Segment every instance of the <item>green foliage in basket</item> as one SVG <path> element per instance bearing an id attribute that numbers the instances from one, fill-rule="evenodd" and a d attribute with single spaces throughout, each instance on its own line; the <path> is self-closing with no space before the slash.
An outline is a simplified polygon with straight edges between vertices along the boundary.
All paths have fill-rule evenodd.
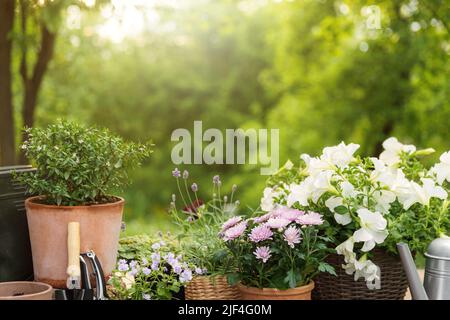
<path id="1" fill-rule="evenodd" d="M 151 155 L 151 144 L 126 143 L 122 138 L 114 135 L 106 129 L 102 129 L 94 127 L 86 127 L 70 122 L 60 120 L 45 128 L 30 128 L 26 129 L 27 140 L 23 144 L 22 148 L 28 158 L 38 171 L 17 176 L 18 180 L 27 185 L 29 193 L 43 196 L 47 204 L 72 206 L 79 205 L 86 205 L 111 202 L 116 199 L 108 194 L 119 189 L 129 183 L 128 171 L 139 166 L 143 160 Z"/>
<path id="2" fill-rule="evenodd" d="M 159 300 L 182 299 L 182 295 L 181 288 L 191 281 L 194 274 L 203 274 L 203 270 L 199 268 L 187 261 L 184 255 L 180 254 L 176 239 L 168 235 L 163 236 L 161 233 L 158 238 L 152 238 L 148 236 L 138 236 L 121 239 L 119 247 L 119 257 L 117 268 L 113 273 L 109 281 L 109 294 L 112 299 L 125 300 Z"/>
<path id="3" fill-rule="evenodd" d="M 239 202 L 234 199 L 237 186 L 233 185 L 230 194 L 225 195 L 221 194 L 222 190 L 219 176 L 215 176 L 212 181 L 213 191 L 213 195 L 211 200 L 205 203 L 199 198 L 197 193 L 199 186 L 194 183 L 188 187 L 189 172 L 185 171 L 181 174 L 176 168 L 172 173 L 176 179 L 179 193 L 183 207 L 179 208 L 176 203 L 176 198 L 174 194 L 170 207 L 170 213 L 173 220 L 180 228 L 178 236 L 182 250 L 188 260 L 206 271 L 208 275 L 223 275 L 235 271 L 235 264 L 231 256 L 228 255 L 227 249 L 218 236 L 221 229 L 221 225 L 238 211 L 239 206 Z"/>

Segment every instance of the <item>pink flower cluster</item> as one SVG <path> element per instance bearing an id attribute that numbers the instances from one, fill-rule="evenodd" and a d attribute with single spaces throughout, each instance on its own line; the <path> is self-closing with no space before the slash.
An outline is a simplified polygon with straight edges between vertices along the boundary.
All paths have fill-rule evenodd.
<path id="1" fill-rule="evenodd" d="M 305 213 L 304 211 L 285 207 L 280 207 L 272 211 L 259 217 L 251 218 L 253 219 L 243 220 L 242 217 L 234 217 L 225 222 L 219 235 L 221 236 L 224 241 L 229 241 L 237 239 L 245 234 L 249 222 L 253 221 L 254 226 L 248 234 L 248 240 L 254 243 L 260 243 L 269 240 L 273 240 L 275 231 L 282 233 L 282 239 L 292 248 L 302 240 L 301 226 L 321 225 L 323 222 L 322 215 L 314 212 Z M 270 259 L 272 253 L 269 246 L 259 246 L 253 253 L 257 259 L 265 263 Z"/>

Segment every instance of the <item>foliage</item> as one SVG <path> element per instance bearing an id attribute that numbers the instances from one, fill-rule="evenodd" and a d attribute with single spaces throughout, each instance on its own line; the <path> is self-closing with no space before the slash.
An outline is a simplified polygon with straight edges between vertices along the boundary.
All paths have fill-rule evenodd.
<path id="1" fill-rule="evenodd" d="M 181 299 L 181 288 L 185 285 L 192 279 L 193 273 L 202 274 L 203 270 L 186 261 L 182 255 L 178 253 L 178 249 L 172 237 L 160 235 L 157 239 L 145 237 L 140 237 L 126 238 L 121 240 L 119 252 L 120 257 L 117 267 L 109 281 L 110 296 L 114 299 L 125 300 L 160 300 Z"/>
<path id="2" fill-rule="evenodd" d="M 285 205 L 303 210 L 314 210 L 323 214 L 326 221 L 325 234 L 333 240 L 337 254 L 344 255 L 345 263 L 343 267 L 350 274 L 355 274 L 355 280 L 363 276 L 369 285 L 380 277 L 380 270 L 370 259 L 372 249 L 376 247 L 384 248 L 393 253 L 397 253 L 396 244 L 400 242 L 407 243 L 415 253 L 424 253 L 431 240 L 450 232 L 449 208 L 450 152 L 444 153 L 440 158 L 441 162 L 428 169 L 417 158 L 432 153 L 433 149 L 416 150 L 415 146 L 402 144 L 395 138 L 389 138 L 383 144 L 384 150 L 379 157 L 363 158 L 353 155 L 360 145 L 342 143 L 337 146 L 326 147 L 320 157 L 312 157 L 303 153 L 300 167 L 280 171 L 278 175 L 271 178 L 261 203 L 263 209 L 271 211 L 274 206 Z"/>
<path id="3" fill-rule="evenodd" d="M 249 287 L 287 289 L 308 284 L 319 272 L 328 272 L 335 275 L 333 267 L 324 261 L 329 251 L 326 244 L 329 238 L 318 235 L 318 227 L 323 221 L 318 213 L 310 212 L 306 213 L 301 211 L 284 208 L 279 208 L 262 216 L 258 216 L 245 220 L 240 217 L 232 218 L 223 225 L 221 236 L 237 264 L 238 269 L 236 274 L 231 274 L 228 279 L 233 283 L 239 281 Z"/>
<path id="4" fill-rule="evenodd" d="M 89 128 L 74 123 L 60 120 L 56 124 L 43 128 L 30 128 L 26 130 L 28 137 L 22 147 L 26 155 L 33 163 L 38 171 L 18 176 L 18 180 L 27 185 L 29 193 L 43 196 L 46 203 L 51 204 L 72 206 L 77 205 L 86 205 L 109 202 L 114 200 L 108 193 L 129 183 L 128 171 L 140 165 L 143 160 L 151 154 L 150 144 L 127 143 L 121 138 L 111 134 L 107 129 Z"/>
<path id="5" fill-rule="evenodd" d="M 445 1 L 367 0 L 325 1 L 271 1 L 186 0 L 176 9 L 159 0 L 158 7 L 149 12 L 142 8 L 141 15 L 156 16 L 158 21 L 138 35 L 131 34 L 116 42 L 117 32 L 127 28 L 107 29 L 117 21 L 109 4 L 96 0 L 98 10 L 81 10 L 80 28 L 72 28 L 67 22 L 69 14 L 66 8 L 62 10 L 54 56 L 40 91 L 36 112 L 36 126 L 43 127 L 61 117 L 109 128 L 127 139 L 137 141 L 146 139 L 150 130 L 158 149 L 151 161 L 133 174 L 134 183 L 124 191 L 128 200 L 127 217 L 145 219 L 149 216 L 164 212 L 172 189 L 172 182 L 166 173 L 173 165 L 170 159 L 170 133 L 177 128 L 192 129 L 193 120 L 203 120 L 205 128 L 280 128 L 280 160 L 297 159 L 299 150 L 318 155 L 323 145 L 331 145 L 344 141 L 353 141 L 361 145 L 361 156 L 378 155 L 377 145 L 391 134 L 419 146 L 433 145 L 439 154 L 448 149 L 450 108 L 449 89 L 449 10 Z M 209 183 L 209 173 L 216 172 L 243 186 L 240 196 L 242 203 L 257 203 L 266 177 L 259 176 L 257 167 L 249 165 L 231 166 L 192 166 L 186 167 L 202 186 Z M 24 91 L 21 84 L 19 71 L 22 41 L 28 42 L 30 65 L 39 49 L 40 27 L 30 21 L 26 38 L 19 38 L 20 19 L 15 20 L 13 63 L 15 114 L 19 113 Z M 381 29 L 370 29 L 366 27 L 367 17 L 362 14 L 370 4 L 381 8 Z M 431 155 L 423 161 L 429 165 L 438 158 Z M 31 10 L 40 16 L 44 9 L 33 6 Z M 22 128 L 20 117 L 16 117 L 16 128 Z M 198 196 L 204 198 L 208 195 L 200 190 Z M 46 5 L 56 5 L 56 1 L 46 1 Z M 106 36 L 97 30 L 111 31 Z"/>
<path id="6" fill-rule="evenodd" d="M 228 253 L 225 245 L 218 236 L 221 229 L 222 224 L 231 217 L 235 215 L 238 210 L 239 205 L 239 201 L 234 199 L 235 193 L 237 186 L 233 185 L 230 195 L 223 195 L 221 188 L 222 183 L 217 175 L 213 180 L 213 195 L 211 200 L 203 204 L 203 200 L 198 198 L 198 186 L 195 182 L 188 188 L 188 173 L 184 170 L 182 178 L 175 174 L 179 193 L 184 204 L 184 208 L 178 208 L 175 201 L 175 195 L 171 204 L 170 213 L 173 220 L 178 227 L 178 238 L 180 241 L 182 250 L 187 260 L 201 268 L 207 271 L 207 275 L 227 274 L 235 271 L 235 265 Z M 177 172 L 178 168 L 173 171 Z"/>

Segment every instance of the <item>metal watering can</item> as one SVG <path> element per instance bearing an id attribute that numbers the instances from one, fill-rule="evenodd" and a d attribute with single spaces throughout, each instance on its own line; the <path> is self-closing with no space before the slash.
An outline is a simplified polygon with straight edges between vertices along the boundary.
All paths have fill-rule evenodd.
<path id="1" fill-rule="evenodd" d="M 413 301 L 414 300 L 450 300 L 450 237 L 443 237 L 433 240 L 425 252 L 426 262 L 424 284 L 422 284 L 412 257 L 411 253 L 407 244 L 401 243 L 397 243 L 397 248 L 407 277 Z"/>

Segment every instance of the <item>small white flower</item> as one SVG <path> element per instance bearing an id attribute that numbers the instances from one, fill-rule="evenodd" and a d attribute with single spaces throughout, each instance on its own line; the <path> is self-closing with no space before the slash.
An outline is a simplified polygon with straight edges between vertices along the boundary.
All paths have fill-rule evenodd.
<path id="1" fill-rule="evenodd" d="M 322 154 L 321 159 L 322 159 L 340 168 L 346 167 L 350 162 L 354 160 L 353 154 L 361 147 L 357 144 L 351 143 L 347 145 L 342 141 L 339 145 L 330 147 L 325 147 Z"/>
<path id="2" fill-rule="evenodd" d="M 289 193 L 287 199 L 287 203 L 288 207 L 292 207 L 292 205 L 298 202 L 299 204 L 303 206 L 307 206 L 308 204 L 308 200 L 311 196 L 314 187 L 313 184 L 313 179 L 310 175 L 310 177 L 308 177 L 303 181 L 299 184 L 291 184 L 289 187 Z"/>
<path id="3" fill-rule="evenodd" d="M 380 155 L 380 160 L 384 162 L 389 166 L 394 166 L 398 164 L 401 160 L 399 155 L 403 152 L 410 154 L 416 151 L 416 147 L 413 145 L 405 145 L 399 142 L 396 137 L 392 137 L 387 139 L 383 142 L 383 146 L 384 150 Z"/>
<path id="4" fill-rule="evenodd" d="M 313 203 L 317 203 L 318 200 L 324 193 L 329 192 L 336 192 L 335 188 L 331 183 L 332 178 L 334 173 L 333 171 L 328 170 L 326 171 L 321 172 L 314 178 L 312 191 L 311 196 Z"/>
<path id="5" fill-rule="evenodd" d="M 377 190 L 373 192 L 373 196 L 376 202 L 375 206 L 375 210 L 380 212 L 383 214 L 385 214 L 389 212 L 391 205 L 391 203 L 395 201 L 397 197 L 396 196 L 393 192 L 386 190 Z"/>
<path id="6" fill-rule="evenodd" d="M 353 263 L 357 255 L 353 252 L 354 248 L 354 242 L 355 244 L 353 237 L 351 237 L 339 245 L 335 248 L 337 254 L 345 256 L 344 257 L 344 261 L 347 263 Z"/>
<path id="7" fill-rule="evenodd" d="M 343 199 L 339 197 L 331 197 L 325 201 L 325 205 L 327 206 L 330 211 L 334 212 L 334 209 L 339 206 L 343 205 Z M 342 225 L 346 225 L 350 223 L 352 221 L 351 217 L 349 213 L 341 214 L 335 212 L 334 215 L 336 222 Z"/>
<path id="8" fill-rule="evenodd" d="M 267 212 L 271 211 L 275 208 L 274 199 L 280 195 L 280 192 L 276 192 L 273 188 L 266 187 L 263 192 L 263 197 L 260 204 L 262 210 Z"/>
<path id="9" fill-rule="evenodd" d="M 299 157 L 305 162 L 306 166 L 305 171 L 309 176 L 314 176 L 320 173 L 321 172 L 329 170 L 334 170 L 335 168 L 333 164 L 320 158 L 315 157 L 311 157 L 311 156 L 307 154 L 303 154 Z"/>
<path id="10" fill-rule="evenodd" d="M 450 183 L 450 151 L 443 153 L 440 157 L 440 163 L 436 164 L 431 170 L 431 172 L 436 174 L 437 180 L 440 185 L 442 185 L 445 179 L 446 180 Z"/>
<path id="11" fill-rule="evenodd" d="M 422 186 L 415 182 L 411 182 L 409 192 L 398 198 L 403 205 L 404 209 L 407 210 L 415 203 L 419 203 L 425 206 L 428 206 L 431 198 L 435 197 L 443 200 L 447 199 L 448 195 L 446 191 L 440 186 L 436 186 L 435 181 L 429 178 L 422 178 Z"/>
<path id="12" fill-rule="evenodd" d="M 361 250 L 365 252 L 372 250 L 375 246 L 375 244 L 383 243 L 388 234 L 387 229 L 386 231 L 387 223 L 386 219 L 378 212 L 372 212 L 365 208 L 362 208 L 357 211 L 360 222 L 361 228 L 355 231 L 353 235 L 355 242 L 365 242 Z"/>

